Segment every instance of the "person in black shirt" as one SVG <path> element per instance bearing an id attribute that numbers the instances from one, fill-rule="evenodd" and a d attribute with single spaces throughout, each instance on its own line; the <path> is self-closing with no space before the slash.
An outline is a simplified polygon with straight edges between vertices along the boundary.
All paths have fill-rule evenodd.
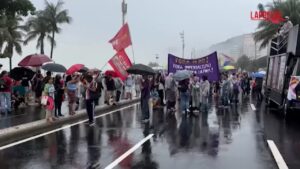
<path id="1" fill-rule="evenodd" d="M 179 84 L 178 91 L 179 89 L 180 103 L 180 110 L 182 114 L 185 114 L 186 112 L 190 112 L 189 109 L 189 101 L 190 97 L 189 88 L 189 79 L 186 79 L 179 82 Z"/>
<path id="2" fill-rule="evenodd" d="M 55 90 L 55 95 L 54 99 L 55 103 L 55 117 L 62 116 L 63 116 L 61 112 L 61 109 L 62 103 L 64 99 L 64 86 L 60 75 L 56 75 L 54 84 Z"/>
<path id="3" fill-rule="evenodd" d="M 115 104 L 114 97 L 115 99 L 115 93 L 114 93 L 116 89 L 115 84 L 115 82 L 113 78 L 111 77 L 113 76 L 108 75 L 110 76 L 107 76 L 105 80 L 105 84 L 107 88 L 107 93 L 105 101 L 106 104 L 110 105 L 111 103 L 114 104 Z"/>

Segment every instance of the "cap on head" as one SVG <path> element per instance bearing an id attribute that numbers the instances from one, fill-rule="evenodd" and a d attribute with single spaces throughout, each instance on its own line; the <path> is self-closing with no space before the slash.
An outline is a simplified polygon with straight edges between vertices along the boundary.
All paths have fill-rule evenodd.
<path id="1" fill-rule="evenodd" d="M 285 19 L 288 20 L 290 19 L 289 16 L 285 16 Z"/>

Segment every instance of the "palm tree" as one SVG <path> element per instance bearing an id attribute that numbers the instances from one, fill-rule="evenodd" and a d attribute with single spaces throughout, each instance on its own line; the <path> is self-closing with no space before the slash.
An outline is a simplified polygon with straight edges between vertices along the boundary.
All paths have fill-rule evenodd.
<path id="1" fill-rule="evenodd" d="M 3 19 L 2 21 L 1 36 L 0 36 L 2 40 L 1 48 L 2 48 L 5 41 L 6 45 L 2 54 L 1 55 L 2 58 L 9 58 L 9 62 L 10 70 L 12 69 L 12 60 L 13 52 L 16 51 L 20 56 L 22 53 L 22 49 L 21 45 L 23 42 L 22 38 L 24 34 L 23 33 L 21 30 L 25 28 L 24 27 L 19 25 L 19 23 L 23 21 L 21 17 L 17 16 L 15 17 L 6 17 L 1 19 Z M 5 25 L 6 25 L 6 27 L 2 26 Z"/>
<path id="2" fill-rule="evenodd" d="M 61 28 L 59 28 L 59 25 L 65 23 L 70 23 L 72 19 L 68 14 L 68 10 L 64 9 L 63 8 L 64 2 L 60 0 L 56 3 L 58 4 L 49 3 L 47 0 L 46 2 L 45 17 L 48 22 L 49 22 L 51 30 L 51 37 L 49 37 L 51 40 L 51 51 L 50 56 L 52 60 L 53 54 L 53 49 L 55 45 L 55 34 L 61 32 Z"/>
<path id="3" fill-rule="evenodd" d="M 27 32 L 28 30 L 26 38 L 24 42 L 24 45 L 27 45 L 29 41 L 31 41 L 37 38 L 38 37 L 36 49 L 40 48 L 40 53 L 43 54 L 44 54 L 44 41 L 45 37 L 47 37 L 50 32 L 50 24 L 46 21 L 42 11 L 39 11 L 36 15 L 28 19 L 27 23 L 26 24 Z"/>
<path id="4" fill-rule="evenodd" d="M 286 0 L 288 1 L 281 2 L 273 1 L 273 3 L 270 3 L 264 6 L 265 5 L 259 4 L 257 8 L 261 11 L 274 11 L 279 10 L 284 18 L 284 16 L 289 16 L 290 19 L 294 25 L 299 24 L 300 22 L 300 1 L 298 0 Z M 257 42 L 261 42 L 260 48 L 262 49 L 268 45 L 269 41 L 273 38 L 280 26 L 280 24 L 275 24 L 271 22 L 264 20 L 263 20 L 259 22 L 257 29 L 258 29 L 254 34 L 254 40 Z"/>

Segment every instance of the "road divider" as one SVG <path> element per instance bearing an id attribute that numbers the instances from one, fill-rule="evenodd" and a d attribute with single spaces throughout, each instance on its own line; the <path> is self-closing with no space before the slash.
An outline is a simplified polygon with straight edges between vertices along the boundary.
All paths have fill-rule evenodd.
<path id="1" fill-rule="evenodd" d="M 46 120 L 41 120 L 12 127 L 0 130 L 0 150 L 2 150 L 34 139 L 65 129 L 81 123 L 87 122 L 87 115 L 85 110 L 77 111 L 75 115 L 62 118 L 52 123 L 47 123 Z M 97 118 L 131 107 L 139 102 L 139 98 L 128 101 L 124 101 L 115 106 L 99 106 L 95 108 L 95 118 Z"/>
<path id="2" fill-rule="evenodd" d="M 288 169 L 288 167 L 279 151 L 273 140 L 267 140 L 268 145 L 276 162 L 279 169 Z"/>

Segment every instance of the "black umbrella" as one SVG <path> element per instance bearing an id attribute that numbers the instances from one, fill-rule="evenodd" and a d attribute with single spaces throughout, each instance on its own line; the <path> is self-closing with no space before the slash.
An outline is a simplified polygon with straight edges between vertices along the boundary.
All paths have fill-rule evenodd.
<path id="1" fill-rule="evenodd" d="M 83 73 L 89 72 L 87 71 L 90 70 L 86 67 L 81 68 L 78 72 Z"/>
<path id="2" fill-rule="evenodd" d="M 128 73 L 132 74 L 147 75 L 154 75 L 155 73 L 155 72 L 151 67 L 141 64 L 136 64 L 134 65 L 128 69 L 127 70 Z"/>
<path id="3" fill-rule="evenodd" d="M 62 65 L 55 63 L 49 63 L 44 65 L 43 64 L 42 69 L 43 69 L 47 71 L 54 72 L 62 73 L 66 72 L 67 69 Z"/>
<path id="4" fill-rule="evenodd" d="M 18 81 L 23 79 L 23 77 L 27 77 L 28 79 L 32 79 L 32 77 L 33 77 L 35 73 L 31 69 L 23 67 L 17 67 L 13 69 L 12 69 L 9 74 L 10 77 L 15 80 Z"/>

